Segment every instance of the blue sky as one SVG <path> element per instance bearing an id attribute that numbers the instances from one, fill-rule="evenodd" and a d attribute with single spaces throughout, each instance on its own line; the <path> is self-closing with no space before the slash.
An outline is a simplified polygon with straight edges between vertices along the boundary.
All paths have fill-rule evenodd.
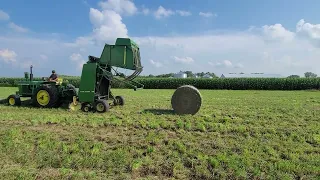
<path id="1" fill-rule="evenodd" d="M 190 70 L 196 72 L 213 72 L 217 74 L 233 72 L 242 72 L 249 73 L 254 72 L 275 73 L 284 75 L 297 74 L 301 75 L 308 70 L 320 74 L 319 66 L 320 62 L 320 21 L 319 17 L 320 1 L 312 0 L 308 1 L 286 0 L 278 1 L 274 0 L 262 1 L 248 0 L 244 1 L 218 0 L 203 0 L 199 1 L 191 0 L 113 0 L 93 1 L 86 0 L 50 1 L 31 0 L 26 3 L 16 0 L 2 0 L 0 10 L 0 76 L 23 76 L 23 72 L 27 71 L 30 64 L 34 64 L 36 76 L 48 76 L 53 68 L 60 74 L 81 75 L 81 65 L 85 62 L 88 55 L 99 56 L 103 47 L 103 43 L 113 43 L 117 37 L 129 37 L 138 42 L 141 47 L 142 62 L 144 67 L 143 74 L 157 74 Z"/>

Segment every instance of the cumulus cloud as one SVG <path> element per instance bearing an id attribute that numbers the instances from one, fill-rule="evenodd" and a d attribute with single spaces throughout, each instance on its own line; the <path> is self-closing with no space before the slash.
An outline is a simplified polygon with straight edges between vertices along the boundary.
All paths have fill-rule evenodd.
<path id="1" fill-rule="evenodd" d="M 191 16 L 192 14 L 191 12 L 183 10 L 174 10 L 176 11 L 169 9 L 167 9 L 162 6 L 159 6 L 157 10 L 154 13 L 154 17 L 155 15 L 156 19 L 161 19 L 169 17 L 177 14 L 178 15 L 186 17 L 187 16 Z"/>
<path id="2" fill-rule="evenodd" d="M 12 62 L 16 62 L 16 59 L 17 55 L 15 51 L 7 49 L 0 49 L 0 57 L 3 61 L 7 63 Z"/>
<path id="3" fill-rule="evenodd" d="M 171 9 L 166 9 L 162 6 L 158 6 L 160 7 L 157 9 L 158 10 L 154 12 L 155 17 L 158 19 L 165 18 L 175 14 L 174 11 L 170 10 Z"/>
<path id="4" fill-rule="evenodd" d="M 76 63 L 78 71 L 79 70 L 81 70 L 83 66 L 83 64 L 87 63 L 86 62 L 81 54 L 77 53 L 72 53 L 74 54 L 70 55 L 69 59 L 73 62 Z"/>
<path id="5" fill-rule="evenodd" d="M 225 68 L 229 68 L 233 66 L 232 62 L 228 60 L 225 60 L 221 62 L 212 63 L 214 62 L 208 62 L 209 65 L 220 68 L 221 67 Z"/>
<path id="6" fill-rule="evenodd" d="M 159 62 L 152 59 L 149 61 L 154 67 L 158 68 L 163 66 L 163 64 Z"/>
<path id="7" fill-rule="evenodd" d="M 128 37 L 128 31 L 126 25 L 122 22 L 122 18 L 119 14 L 114 11 L 110 10 L 106 10 L 100 11 L 96 9 L 92 8 L 90 8 L 90 12 L 89 17 L 90 15 L 90 21 L 93 25 L 94 28 L 93 33 L 93 39 L 97 41 L 104 42 L 112 40 L 119 37 Z"/>
<path id="8" fill-rule="evenodd" d="M 180 57 L 174 56 L 172 57 L 176 62 L 185 64 L 189 64 L 194 62 L 194 59 L 190 57 Z"/>
<path id="9" fill-rule="evenodd" d="M 93 8 L 90 8 L 89 15 L 89 19 L 93 27 L 93 29 L 90 35 L 78 37 L 75 42 L 69 42 L 63 43 L 69 47 L 78 47 L 83 50 L 85 46 L 102 45 L 105 43 L 114 43 L 115 38 L 124 38 L 128 37 L 128 30 L 125 24 L 123 23 L 122 14 L 132 15 L 136 13 L 137 9 L 135 5 L 132 1 L 128 0 L 109 0 L 105 2 L 100 2 L 99 4 L 102 9 L 101 10 Z"/>
<path id="10" fill-rule="evenodd" d="M 28 29 L 15 24 L 15 23 L 12 22 L 8 24 L 8 27 L 13 30 L 17 32 L 19 32 L 23 33 L 28 32 Z"/>
<path id="11" fill-rule="evenodd" d="M 77 53 L 73 53 L 70 57 L 71 62 L 72 61 L 76 61 L 74 62 L 82 60 L 83 58 L 81 54 Z"/>
<path id="12" fill-rule="evenodd" d="M 0 10 L 0 21 L 6 21 L 10 19 L 10 17 L 7 13 L 2 10 Z"/>
<path id="13" fill-rule="evenodd" d="M 191 16 L 192 14 L 192 13 L 188 11 L 179 10 L 175 11 L 181 16 Z"/>
<path id="14" fill-rule="evenodd" d="M 272 25 L 265 25 L 262 27 L 264 35 L 266 36 L 267 40 L 274 40 L 289 41 L 293 40 L 293 39 L 295 35 L 294 33 L 286 29 L 280 24 L 276 24 Z"/>
<path id="15" fill-rule="evenodd" d="M 105 2 L 99 2 L 100 8 L 101 6 L 103 10 L 111 10 L 116 12 L 117 13 L 127 15 L 131 15 L 135 14 L 138 10 L 133 1 L 129 0 L 108 0 Z"/>
<path id="16" fill-rule="evenodd" d="M 199 15 L 203 17 L 209 18 L 210 17 L 216 17 L 217 15 L 218 14 L 214 14 L 211 12 L 199 12 Z"/>
<path id="17" fill-rule="evenodd" d="M 309 40 L 317 46 L 320 47 L 320 24 L 316 24 L 306 23 L 304 19 L 302 19 L 297 23 L 296 28 L 296 30 L 297 34 L 307 38 Z"/>
<path id="18" fill-rule="evenodd" d="M 320 54 L 317 46 L 306 39 L 316 41 L 318 36 L 317 33 L 318 26 L 301 20 L 297 24 L 297 31 L 293 33 L 280 24 L 269 24 L 257 28 L 251 27 L 250 30 L 206 34 L 159 36 L 151 36 L 130 37 L 140 45 L 142 64 L 144 67 L 142 74 L 154 74 L 174 72 L 181 70 L 181 68 L 195 72 L 213 72 L 217 74 L 224 73 L 232 68 L 246 73 L 255 72 L 289 74 L 302 74 L 307 71 L 311 71 L 320 74 L 320 72 L 317 68 L 320 64 L 319 60 Z M 85 61 L 84 57 L 89 56 L 84 52 L 90 52 L 90 55 L 100 55 L 103 46 L 94 42 L 98 41 L 103 43 L 108 42 L 113 42 L 118 37 L 128 37 L 128 30 L 122 19 L 124 14 L 131 15 L 135 12 L 109 4 L 108 8 L 100 6 L 101 9 L 91 8 L 89 14 L 90 21 L 94 30 L 87 36 L 82 36 L 78 38 L 73 42 L 67 42 L 49 39 L 21 38 L 23 35 L 15 38 L 0 36 L 0 48 L 6 48 L 13 49 L 21 56 L 39 57 L 39 52 L 44 53 L 50 57 L 49 63 L 59 66 L 61 73 L 72 73 L 80 75 L 69 67 L 75 65 L 80 68 Z M 161 6 L 157 9 L 159 18 L 168 17 L 175 14 L 179 14 L 178 11 L 165 9 Z M 155 67 L 163 67 L 165 64 L 166 68 L 158 68 L 155 71 Z M 154 59 L 155 57 L 162 60 L 161 62 Z M 25 49 L 31 46 L 35 47 L 32 49 Z M 204 13 L 201 15 L 212 17 Z M 63 59 L 70 59 L 64 62 Z M 211 61 L 215 59 L 220 61 Z M 3 70 L 3 65 L 0 69 Z"/>

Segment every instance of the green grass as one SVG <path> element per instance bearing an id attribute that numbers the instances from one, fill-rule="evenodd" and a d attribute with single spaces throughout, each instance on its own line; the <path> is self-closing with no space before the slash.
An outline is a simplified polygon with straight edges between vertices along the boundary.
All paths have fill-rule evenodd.
<path id="1" fill-rule="evenodd" d="M 178 116 L 171 113 L 170 100 L 174 90 L 145 90 L 137 91 L 116 89 L 113 94 L 124 95 L 127 104 L 123 107 L 116 107 L 104 114 L 85 114 L 80 111 L 70 112 L 64 109 L 40 109 L 23 107 L 19 108 L 0 105 L 0 177 L 6 179 L 20 178 L 27 179 L 69 178 L 74 179 L 88 178 L 93 179 L 131 179 L 135 178 L 170 179 L 307 179 L 319 179 L 320 165 L 320 91 L 238 91 L 216 90 L 201 90 L 203 98 L 203 105 L 199 113 L 194 116 Z M 16 88 L 0 88 L 0 98 L 5 98 L 10 94 L 16 91 Z"/>

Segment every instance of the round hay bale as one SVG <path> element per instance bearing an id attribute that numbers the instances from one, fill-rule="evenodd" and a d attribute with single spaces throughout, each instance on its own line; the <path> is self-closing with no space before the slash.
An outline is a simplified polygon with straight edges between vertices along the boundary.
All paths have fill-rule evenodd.
<path id="1" fill-rule="evenodd" d="M 202 98 L 200 93 L 198 89 L 193 86 L 189 85 L 183 85 L 176 89 L 171 99 L 171 103 L 172 107 L 175 112 L 176 113 L 181 115 L 182 114 L 189 114 L 193 115 L 197 113 L 199 110 L 201 106 L 202 102 Z"/>

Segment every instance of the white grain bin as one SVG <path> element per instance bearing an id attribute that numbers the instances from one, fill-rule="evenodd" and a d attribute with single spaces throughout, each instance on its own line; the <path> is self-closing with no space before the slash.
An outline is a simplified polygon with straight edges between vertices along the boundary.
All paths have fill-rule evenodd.
<path id="1" fill-rule="evenodd" d="M 178 73 L 174 74 L 174 77 L 177 78 L 187 78 L 187 74 L 181 71 Z"/>

